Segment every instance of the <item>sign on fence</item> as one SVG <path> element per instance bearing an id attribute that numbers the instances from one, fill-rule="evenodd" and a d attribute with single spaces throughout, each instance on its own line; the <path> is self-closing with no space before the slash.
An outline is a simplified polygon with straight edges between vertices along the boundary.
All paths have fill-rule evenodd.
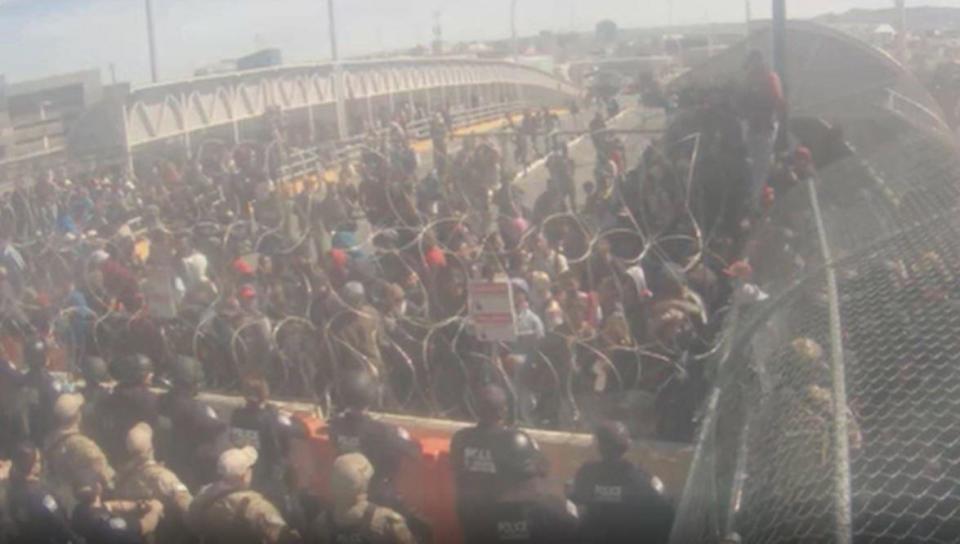
<path id="1" fill-rule="evenodd" d="M 468 294 L 469 314 L 478 338 L 485 341 L 516 341 L 516 318 L 514 308 L 511 285 L 508 281 L 490 281 L 476 280 L 470 282 L 468 286 Z"/>

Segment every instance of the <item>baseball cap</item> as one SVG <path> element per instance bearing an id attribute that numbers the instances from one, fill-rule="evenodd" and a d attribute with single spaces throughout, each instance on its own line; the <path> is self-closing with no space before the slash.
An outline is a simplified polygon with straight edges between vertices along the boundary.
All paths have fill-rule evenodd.
<path id="1" fill-rule="evenodd" d="M 242 258 L 238 258 L 232 263 L 232 268 L 235 273 L 241 276 L 253 276 L 255 272 L 252 266 L 246 261 Z"/>
<path id="2" fill-rule="evenodd" d="M 249 284 L 244 284 L 240 289 L 238 294 L 241 299 L 251 299 L 256 298 L 256 291 L 254 287 Z"/>
<path id="3" fill-rule="evenodd" d="M 249 446 L 241 448 L 235 448 L 227 450 L 221 454 L 218 460 L 218 474 L 224 478 L 235 478 L 243 475 L 249 469 L 256 464 L 258 458 L 258 454 L 255 448 Z"/>
<path id="4" fill-rule="evenodd" d="M 130 429 L 126 438 L 126 448 L 129 453 L 134 454 L 142 454 L 152 450 L 153 431 L 149 424 L 144 422 L 140 422 Z"/>
<path id="5" fill-rule="evenodd" d="M 368 459 L 362 453 L 349 453 L 337 457 L 332 467 L 330 486 L 334 495 L 342 497 L 355 497 L 366 492 L 370 481 L 374 473 L 374 469 Z"/>
<path id="6" fill-rule="evenodd" d="M 66 393 L 58 397 L 54 405 L 54 414 L 59 421 L 70 421 L 78 415 L 84 403 L 84 397 L 80 394 Z"/>

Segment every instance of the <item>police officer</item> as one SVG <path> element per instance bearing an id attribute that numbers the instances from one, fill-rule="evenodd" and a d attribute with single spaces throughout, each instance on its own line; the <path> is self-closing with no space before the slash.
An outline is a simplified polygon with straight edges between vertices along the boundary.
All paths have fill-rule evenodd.
<path id="1" fill-rule="evenodd" d="M 81 370 L 85 382 L 84 387 L 80 390 L 85 400 L 83 411 L 83 432 L 100 444 L 109 443 L 112 431 L 104 422 L 108 417 L 106 405 L 111 395 L 111 389 L 107 384 L 111 379 L 109 366 L 103 358 L 96 356 L 86 356 L 81 363 Z"/>
<path id="2" fill-rule="evenodd" d="M 346 370 L 337 383 L 337 393 L 344 410 L 328 421 L 328 431 L 338 455 L 358 452 L 363 454 L 375 469 L 369 488 L 370 499 L 378 504 L 391 508 L 404 516 L 419 541 L 430 541 L 430 528 L 417 514 L 411 511 L 400 496 L 394 484 L 397 475 L 405 461 L 418 458 L 421 451 L 420 444 L 411 438 L 406 429 L 378 420 L 371 416 L 368 410 L 379 404 L 380 392 L 379 381 L 371 373 L 360 370 Z"/>
<path id="3" fill-rule="evenodd" d="M 471 541 L 494 543 L 504 542 L 557 543 L 577 542 L 577 520 L 575 507 L 563 498 L 546 492 L 543 481 L 546 474 L 546 460 L 534 439 L 523 431 L 513 430 L 502 435 L 499 443 L 493 448 L 493 458 L 501 477 L 502 485 L 493 502 L 478 516 L 483 520 L 475 526 Z"/>
<path id="4" fill-rule="evenodd" d="M 88 542 L 102 544 L 138 544 L 149 542 L 147 535 L 153 534 L 163 513 L 163 505 L 158 501 L 103 501 L 103 486 L 97 474 L 88 473 L 81 476 L 75 491 L 78 502 L 72 513 L 72 524 L 74 531 L 80 535 Z"/>
<path id="5" fill-rule="evenodd" d="M 476 540 L 474 526 L 478 519 L 477 515 L 483 507 L 491 502 L 496 495 L 497 486 L 501 478 L 494 461 L 493 449 L 502 442 L 505 434 L 512 432 L 505 424 L 508 412 L 509 402 L 507 394 L 500 386 L 490 384 L 484 387 L 475 395 L 478 421 L 476 426 L 462 429 L 456 432 L 451 439 L 450 454 L 456 488 L 457 508 L 466 542 L 483 544 Z"/>
<path id="6" fill-rule="evenodd" d="M 333 505 L 330 510 L 321 514 L 317 520 L 316 534 L 319 542 L 338 544 L 342 543 L 359 544 L 411 544 L 416 542 L 403 517 L 391 509 L 379 506 L 368 499 L 368 489 L 374 470 L 369 461 L 360 453 L 349 453 L 338 457 L 334 462 L 330 480 L 330 487 Z"/>
<path id="7" fill-rule="evenodd" d="M 103 452 L 93 440 L 81 433 L 82 409 L 84 402 L 82 395 L 69 393 L 59 396 L 54 406 L 55 430 L 50 433 L 43 445 L 43 456 L 47 463 L 47 474 L 51 484 L 56 489 L 67 506 L 73 506 L 73 491 L 77 486 L 79 476 L 92 473 L 98 477 L 107 489 L 113 485 L 115 473 Z"/>
<path id="8" fill-rule="evenodd" d="M 12 459 L 17 444 L 29 439 L 30 432 L 24 389 L 26 378 L 12 362 L 5 360 L 0 360 L 0 459 Z"/>
<path id="9" fill-rule="evenodd" d="M 254 447 L 228 449 L 218 458 L 217 469 L 221 479 L 217 482 L 202 488 L 191 505 L 189 516 L 190 524 L 206 544 L 227 543 L 275 543 L 296 542 L 300 540 L 299 535 L 289 527 L 274 505 L 257 492 L 250 488 L 253 472 L 258 456 Z"/>
<path id="10" fill-rule="evenodd" d="M 584 543 L 607 543 L 636 542 L 639 537 L 645 542 L 658 543 L 667 542 L 673 518 L 673 508 L 663 496 L 663 485 L 657 477 L 650 475 L 623 457 L 630 448 L 631 440 L 628 430 L 622 423 L 609 421 L 596 426 L 594 437 L 601 460 L 585 463 L 576 474 L 570 499 L 576 503 L 581 514 L 581 533 Z"/>
<path id="11" fill-rule="evenodd" d="M 67 519 L 67 514 L 53 493 L 41 480 L 40 476 L 43 470 L 41 454 L 34 446 L 28 443 L 21 443 L 14 448 L 11 471 L 7 496 L 8 504 L 16 529 L 17 535 L 13 540 L 13 544 L 31 544 L 35 543 L 54 544 L 81 543 L 81 538 L 73 532 Z"/>
<path id="12" fill-rule="evenodd" d="M 158 406 L 158 397 L 150 388 L 154 373 L 153 365 L 150 359 L 142 354 L 132 354 L 117 359 L 111 363 L 111 373 L 118 383 L 113 392 L 103 405 L 104 409 L 102 414 L 109 429 L 109 441 L 104 445 L 111 460 L 119 464 L 125 461 L 125 438 L 130 429 L 139 422 L 145 422 L 155 427 L 159 419 Z"/>
<path id="13" fill-rule="evenodd" d="M 34 337 L 23 341 L 23 359 L 29 368 L 24 380 L 26 399 L 26 409 L 30 438 L 35 443 L 40 443 L 55 426 L 52 410 L 54 403 L 59 395 L 67 390 L 64 384 L 53 376 L 49 371 L 49 361 L 47 344 L 42 338 Z"/>
<path id="14" fill-rule="evenodd" d="M 230 425 L 230 443 L 235 447 L 251 446 L 258 450 L 259 460 L 254 470 L 253 487 L 270 495 L 272 491 L 278 491 L 277 484 L 282 482 L 284 470 L 284 461 L 287 450 L 288 440 L 295 428 L 289 413 L 283 412 L 269 402 L 269 386 L 265 380 L 258 377 L 248 376 L 244 381 L 242 388 L 246 404 L 232 413 Z"/>
<path id="15" fill-rule="evenodd" d="M 169 466 L 191 488 L 210 482 L 210 477 L 214 474 L 221 440 L 228 427 L 227 423 L 209 406 L 196 398 L 205 379 L 200 362 L 193 358 L 180 356 L 174 362 L 171 369 L 172 389 L 160 398 L 159 407 L 164 419 L 165 444 L 163 449 Z"/>
<path id="16" fill-rule="evenodd" d="M 127 435 L 126 446 L 130 459 L 129 464 L 118 471 L 113 498 L 130 501 L 160 501 L 164 507 L 164 517 L 157 527 L 156 539 L 160 542 L 182 542 L 187 539 L 186 518 L 192 498 L 190 491 L 173 472 L 157 462 L 154 457 L 153 430 L 148 424 L 141 422 L 134 426 Z"/>

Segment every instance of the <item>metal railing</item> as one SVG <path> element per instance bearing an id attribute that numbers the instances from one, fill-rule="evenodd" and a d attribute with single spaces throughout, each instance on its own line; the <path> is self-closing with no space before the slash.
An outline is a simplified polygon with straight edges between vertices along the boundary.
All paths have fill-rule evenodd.
<path id="1" fill-rule="evenodd" d="M 309 148 L 296 149 L 288 152 L 282 168 L 279 182 L 287 182 L 310 175 L 318 174 L 329 167 L 358 159 L 364 143 L 371 135 L 378 136 L 384 135 L 389 128 L 380 128 L 373 132 L 361 133 L 332 144 L 328 142 Z M 505 115 L 521 111 L 528 103 L 516 101 L 511 102 L 492 104 L 473 109 L 462 110 L 452 114 L 453 128 L 460 129 L 499 119 Z M 407 136 L 414 140 L 424 140 L 429 138 L 431 116 L 425 116 L 407 124 L 406 128 Z"/>

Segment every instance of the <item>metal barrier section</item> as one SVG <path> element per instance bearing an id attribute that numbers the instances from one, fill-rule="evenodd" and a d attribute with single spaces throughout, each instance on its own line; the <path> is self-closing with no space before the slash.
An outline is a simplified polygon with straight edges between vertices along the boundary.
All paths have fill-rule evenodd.
<path id="1" fill-rule="evenodd" d="M 960 221 L 960 164 L 955 141 L 932 122 L 923 97 L 904 97 L 881 88 L 821 100 L 823 119 L 800 120 L 807 127 L 794 133 L 818 161 L 818 177 L 803 181 L 778 198 L 770 214 L 755 226 L 747 246 L 756 281 L 772 297 L 763 303 L 739 304 L 726 324 L 728 342 L 714 360 L 716 374 L 672 536 L 673 543 L 718 542 L 736 532 L 744 542 L 957 542 L 960 537 L 960 460 L 956 446 L 960 437 L 956 391 L 960 383 Z"/>

